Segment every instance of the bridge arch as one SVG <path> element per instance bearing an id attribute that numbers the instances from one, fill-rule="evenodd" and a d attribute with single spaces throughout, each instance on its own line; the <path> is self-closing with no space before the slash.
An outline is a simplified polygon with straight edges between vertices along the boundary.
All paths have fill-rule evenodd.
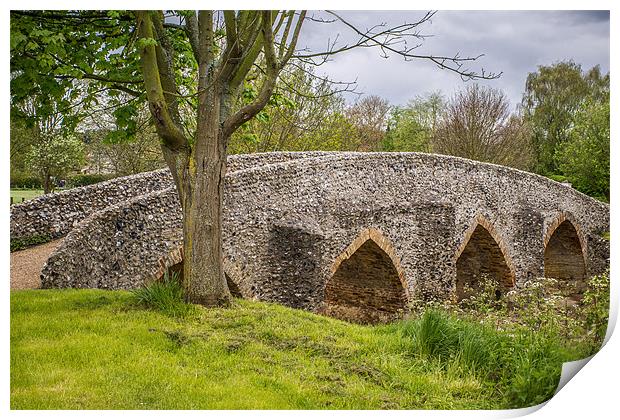
<path id="1" fill-rule="evenodd" d="M 325 287 L 325 313 L 332 316 L 351 321 L 372 323 L 390 320 L 405 308 L 409 294 L 407 283 L 401 263 L 390 241 L 377 229 L 371 228 L 363 231 L 335 260 L 331 268 L 330 277 Z"/>
<path id="2" fill-rule="evenodd" d="M 544 237 L 544 269 L 545 277 L 557 279 L 561 284 L 561 289 L 566 291 L 568 295 L 579 298 L 585 289 L 586 273 L 586 250 L 585 241 L 579 225 L 569 212 L 561 212 L 548 227 Z"/>
<path id="3" fill-rule="evenodd" d="M 456 279 L 454 291 L 456 299 L 459 301 L 476 293 L 480 286 L 479 282 L 484 275 L 496 284 L 496 297 L 500 296 L 515 285 L 515 271 L 513 263 L 504 241 L 495 228 L 484 216 L 479 213 L 464 234 L 464 238 L 455 255 L 454 260 L 456 268 Z"/>

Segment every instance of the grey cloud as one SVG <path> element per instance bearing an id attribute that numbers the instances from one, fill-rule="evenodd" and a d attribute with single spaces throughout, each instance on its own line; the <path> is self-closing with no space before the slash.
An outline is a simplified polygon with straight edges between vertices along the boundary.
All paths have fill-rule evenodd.
<path id="1" fill-rule="evenodd" d="M 563 60 L 572 59 L 586 69 L 598 64 L 604 72 L 609 71 L 609 11 L 440 11 L 421 30 L 430 36 L 417 51 L 422 54 L 434 54 L 470 56 L 485 55 L 471 65 L 471 69 L 504 73 L 501 78 L 479 83 L 504 90 L 514 106 L 520 102 L 527 74 L 536 70 L 538 65 L 547 65 Z M 367 94 L 377 94 L 388 99 L 395 104 L 403 104 L 417 95 L 436 90 L 442 90 L 447 96 L 466 85 L 458 75 L 438 68 L 430 62 L 422 60 L 406 62 L 400 57 L 394 55 L 388 59 L 381 58 L 378 50 L 369 48 L 354 50 L 335 56 L 333 60 L 319 68 L 319 72 L 337 80 L 358 80 L 359 90 Z M 354 41 L 357 37 L 344 26 L 336 23 L 328 25 L 317 23 L 305 26 L 300 43 L 313 51 L 324 50 L 329 39 L 333 40 L 339 32 L 340 46 Z M 361 29 L 380 23 L 397 24 L 418 19 L 424 15 L 423 11 L 392 11 L 386 12 L 370 11 L 338 12 Z M 315 12 L 324 17 L 325 13 Z"/>

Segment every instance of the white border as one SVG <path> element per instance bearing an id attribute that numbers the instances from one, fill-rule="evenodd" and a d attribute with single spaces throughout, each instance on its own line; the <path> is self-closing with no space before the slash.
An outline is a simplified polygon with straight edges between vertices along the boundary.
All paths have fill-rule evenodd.
<path id="1" fill-rule="evenodd" d="M 361 416 L 400 418 L 500 418 L 513 417 L 531 413 L 531 418 L 541 419 L 548 418 L 576 419 L 591 418 L 611 418 L 618 410 L 618 382 L 620 371 L 618 357 L 620 345 L 616 334 L 611 336 L 602 350 L 546 404 L 539 406 L 539 410 L 527 409 L 508 411 L 417 411 L 349 412 L 283 411 L 219 412 L 215 413 L 160 411 L 103 412 L 93 411 L 8 411 L 10 390 L 9 375 L 10 362 L 9 353 L 9 283 L 8 279 L 9 261 L 9 213 L 7 205 L 2 215 L 3 243 L 1 252 L 7 277 L 3 291 L 0 322 L 2 333 L 2 344 L 0 348 L 0 415 L 18 418 L 93 418 L 101 415 L 128 416 L 139 418 L 203 418 L 208 415 L 227 418 L 250 417 L 291 418 L 337 417 L 357 420 Z M 469 10 L 596 10 L 611 10 L 610 69 L 616 68 L 618 31 L 615 19 L 619 3 L 601 0 L 591 0 L 586 3 L 573 0 L 554 1 L 524 0 L 517 2 L 478 1 L 464 2 L 443 0 L 418 2 L 404 1 L 375 2 L 368 4 L 357 1 L 253 1 L 160 1 L 120 1 L 116 0 L 80 2 L 63 0 L 51 2 L 23 0 L 17 3 L 3 3 L 5 8 L 1 18 L 4 63 L 2 91 L 4 99 L 2 117 L 4 135 L 1 150 L 3 161 L 2 185 L 5 192 L 9 190 L 9 144 L 8 140 L 9 114 L 8 110 L 9 86 L 8 80 L 9 70 L 8 50 L 9 34 L 9 8 L 30 9 L 68 9 L 72 8 L 111 9 L 173 7 L 177 9 L 205 8 L 218 6 L 232 9 L 253 8 L 289 8 L 293 6 L 310 9 L 364 9 L 385 10 L 430 9 L 459 10 L 466 6 Z M 618 84 L 612 74 L 612 138 L 618 130 L 617 114 L 618 104 Z M 612 306 L 610 317 L 614 326 L 617 319 L 619 288 L 614 278 L 612 282 Z M 617 205 L 616 187 L 618 180 L 618 168 L 612 163 L 612 210 Z M 617 251 L 612 240 L 612 274 L 616 272 Z M 611 149 L 613 163 L 617 162 L 618 148 L 612 140 Z M 616 218 L 613 210 L 611 216 L 612 232 L 615 232 Z"/>

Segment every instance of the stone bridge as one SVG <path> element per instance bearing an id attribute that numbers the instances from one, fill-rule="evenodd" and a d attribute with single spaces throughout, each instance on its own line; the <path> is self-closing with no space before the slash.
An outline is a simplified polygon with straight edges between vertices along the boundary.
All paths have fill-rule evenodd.
<path id="1" fill-rule="evenodd" d="M 609 264 L 609 242 L 601 236 L 609 230 L 609 207 L 567 186 L 533 174 L 505 167 L 446 156 L 414 153 L 276 153 L 230 156 L 225 188 L 224 211 L 224 264 L 231 291 L 242 297 L 276 302 L 348 319 L 371 321 L 389 318 L 404 310 L 413 298 L 461 299 L 474 292 L 482 276 L 495 282 L 497 295 L 540 277 L 557 278 L 569 294 L 579 296 L 588 276 L 603 272 Z M 11 237 L 16 238 L 37 234 L 67 237 L 50 257 L 41 274 L 43 287 L 132 288 L 161 277 L 166 270 L 177 267 L 182 260 L 181 212 L 175 188 L 167 171 L 156 171 L 44 197 L 11 207 Z"/>

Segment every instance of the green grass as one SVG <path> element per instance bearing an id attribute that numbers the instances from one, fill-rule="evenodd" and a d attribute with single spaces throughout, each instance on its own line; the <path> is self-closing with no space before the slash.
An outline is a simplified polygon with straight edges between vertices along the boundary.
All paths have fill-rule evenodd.
<path id="1" fill-rule="evenodd" d="M 178 273 L 174 273 L 166 272 L 162 280 L 147 285 L 132 291 L 135 302 L 143 307 L 158 310 L 168 315 L 175 317 L 186 317 L 196 311 L 196 306 L 184 303 L 184 290 L 178 278 Z"/>
<path id="2" fill-rule="evenodd" d="M 13 203 L 21 203 L 23 198 L 24 201 L 30 200 L 39 196 L 43 194 L 43 190 L 34 189 L 23 189 L 25 190 L 17 189 L 11 189 L 10 194 L 13 199 Z"/>
<path id="3" fill-rule="evenodd" d="M 564 350 L 551 338 L 526 331 L 502 333 L 475 322 L 462 321 L 440 312 L 428 312 L 420 319 L 382 326 L 356 325 L 273 304 L 237 300 L 227 309 L 207 309 L 196 307 L 179 317 L 138 305 L 132 293 L 94 290 L 33 290 L 11 292 L 11 409 L 18 409 L 456 409 L 492 409 L 536 404 L 550 397 L 559 378 L 561 362 L 579 356 Z"/>

